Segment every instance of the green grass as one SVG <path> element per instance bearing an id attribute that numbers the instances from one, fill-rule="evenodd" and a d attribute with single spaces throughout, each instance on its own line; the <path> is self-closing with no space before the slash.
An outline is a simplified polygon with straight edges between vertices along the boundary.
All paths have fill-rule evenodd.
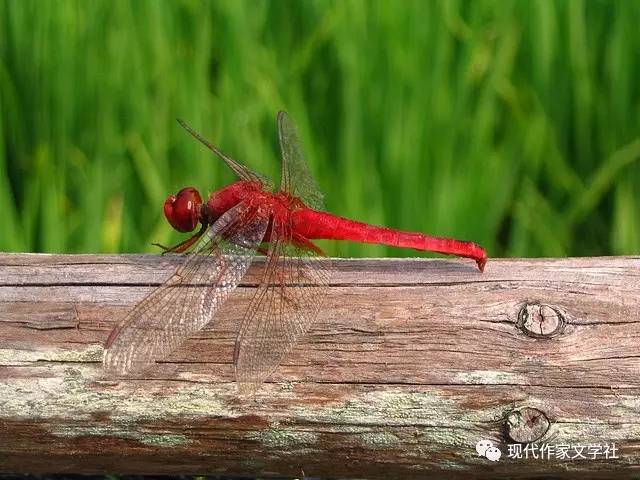
<path id="1" fill-rule="evenodd" d="M 640 241 L 640 1 L 551 1 L 286 1 L 12 1 L 0 1 L 0 251 L 127 252 L 154 251 L 151 242 L 170 243 L 179 239 L 161 216 L 164 197 L 189 184 L 209 193 L 234 180 L 229 171 L 177 126 L 176 117 L 183 118 L 235 158 L 276 179 L 279 168 L 275 119 L 277 110 L 286 109 L 298 124 L 311 168 L 325 194 L 328 211 L 365 221 L 405 229 L 475 240 L 486 246 L 492 256 L 553 256 L 639 253 Z M 330 254 L 343 256 L 414 255 L 412 251 L 334 242 L 324 245 Z"/>

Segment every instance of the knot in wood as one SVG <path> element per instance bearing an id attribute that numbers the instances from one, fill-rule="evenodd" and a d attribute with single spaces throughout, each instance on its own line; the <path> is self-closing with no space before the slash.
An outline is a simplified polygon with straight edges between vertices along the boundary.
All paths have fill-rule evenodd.
<path id="1" fill-rule="evenodd" d="M 537 338 L 550 338 L 563 332 L 566 322 L 563 315 L 555 308 L 545 304 L 532 304 L 526 303 L 519 311 L 517 325 L 526 335 Z"/>
<path id="2" fill-rule="evenodd" d="M 546 415 L 541 411 L 532 407 L 526 407 L 521 409 L 512 411 L 506 416 L 506 432 L 509 438 L 514 441 L 520 443 L 527 443 L 534 442 L 542 438 L 549 428 L 550 423 Z"/>

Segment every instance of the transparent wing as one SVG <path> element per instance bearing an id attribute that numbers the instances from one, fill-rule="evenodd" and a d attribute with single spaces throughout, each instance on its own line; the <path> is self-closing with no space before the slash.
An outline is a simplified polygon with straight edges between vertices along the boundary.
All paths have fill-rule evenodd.
<path id="1" fill-rule="evenodd" d="M 323 195 L 318 188 L 312 176 L 305 160 L 303 151 L 295 125 L 289 116 L 284 111 L 280 111 L 277 118 L 279 135 L 279 139 L 282 157 L 282 169 L 280 190 L 288 193 L 295 197 L 299 198 L 304 204 L 311 208 L 318 210 L 324 210 L 324 206 Z"/>
<path id="2" fill-rule="evenodd" d="M 107 341 L 103 364 L 107 376 L 124 376 L 142 371 L 156 360 L 165 358 L 191 335 L 210 322 L 218 308 L 236 287 L 248 269 L 258 247 L 263 239 L 269 222 L 269 215 L 240 203 L 228 211 L 213 224 L 198 242 L 184 262 L 168 280 L 152 292 L 134 308 L 114 330 Z"/>
<path id="3" fill-rule="evenodd" d="M 220 149 L 205 139 L 181 119 L 177 119 L 178 123 L 189 133 L 225 162 L 240 179 L 250 181 L 260 181 L 266 189 L 272 188 L 272 182 L 264 176 L 253 171 L 244 165 L 233 159 L 220 150 Z"/>
<path id="4" fill-rule="evenodd" d="M 271 241 L 263 278 L 251 301 L 244 318 L 236 342 L 234 360 L 239 391 L 243 394 L 255 392 L 259 386 L 277 367 L 298 341 L 307 331 L 317 317 L 327 292 L 329 279 L 329 258 L 315 258 L 313 252 L 282 232 L 282 226 L 276 224 L 271 232 L 281 232 L 279 237 Z"/>

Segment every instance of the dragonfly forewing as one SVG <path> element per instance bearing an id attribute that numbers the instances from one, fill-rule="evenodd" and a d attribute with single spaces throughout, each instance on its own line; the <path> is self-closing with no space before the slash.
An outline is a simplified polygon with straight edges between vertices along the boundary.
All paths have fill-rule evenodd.
<path id="1" fill-rule="evenodd" d="M 228 211 L 213 224 L 186 257 L 184 262 L 169 279 L 153 291 L 131 311 L 108 338 L 104 358 L 104 370 L 107 376 L 125 376 L 141 372 L 156 361 L 166 357 L 183 343 L 188 337 L 208 324 L 217 310 L 237 286 L 248 269 L 257 249 L 264 237 L 269 221 L 269 214 L 240 203 Z"/>
<path id="2" fill-rule="evenodd" d="M 271 181 L 266 177 L 252 170 L 226 154 L 219 148 L 208 141 L 181 119 L 178 119 L 178 123 L 191 135 L 226 163 L 227 165 L 240 179 L 248 181 L 257 181 L 261 183 L 266 190 L 270 190 L 272 187 Z"/>

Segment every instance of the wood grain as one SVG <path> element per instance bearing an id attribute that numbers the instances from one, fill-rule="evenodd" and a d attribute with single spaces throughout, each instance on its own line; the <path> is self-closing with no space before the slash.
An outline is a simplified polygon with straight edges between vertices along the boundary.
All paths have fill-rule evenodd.
<path id="1" fill-rule="evenodd" d="M 640 475 L 640 257 L 490 260 L 484 275 L 477 272 L 470 260 L 385 259 L 334 260 L 330 292 L 319 321 L 254 399 L 237 398 L 231 361 L 235 333 L 264 265 L 258 260 L 211 325 L 139 379 L 115 382 L 103 380 L 100 369 L 104 343 L 111 329 L 134 304 L 172 273 L 181 258 L 173 256 L 0 254 L 0 472 L 149 473 L 198 473 L 240 475 L 340 476 L 366 478 L 424 478 L 428 473 L 454 478 L 523 478 L 542 475 L 565 477 L 633 478 Z M 617 458 L 575 459 L 509 459 L 506 452 L 519 442 L 578 446 L 615 444 Z M 476 454 L 475 445 L 481 439 L 491 440 L 504 454 L 496 463 Z"/>

